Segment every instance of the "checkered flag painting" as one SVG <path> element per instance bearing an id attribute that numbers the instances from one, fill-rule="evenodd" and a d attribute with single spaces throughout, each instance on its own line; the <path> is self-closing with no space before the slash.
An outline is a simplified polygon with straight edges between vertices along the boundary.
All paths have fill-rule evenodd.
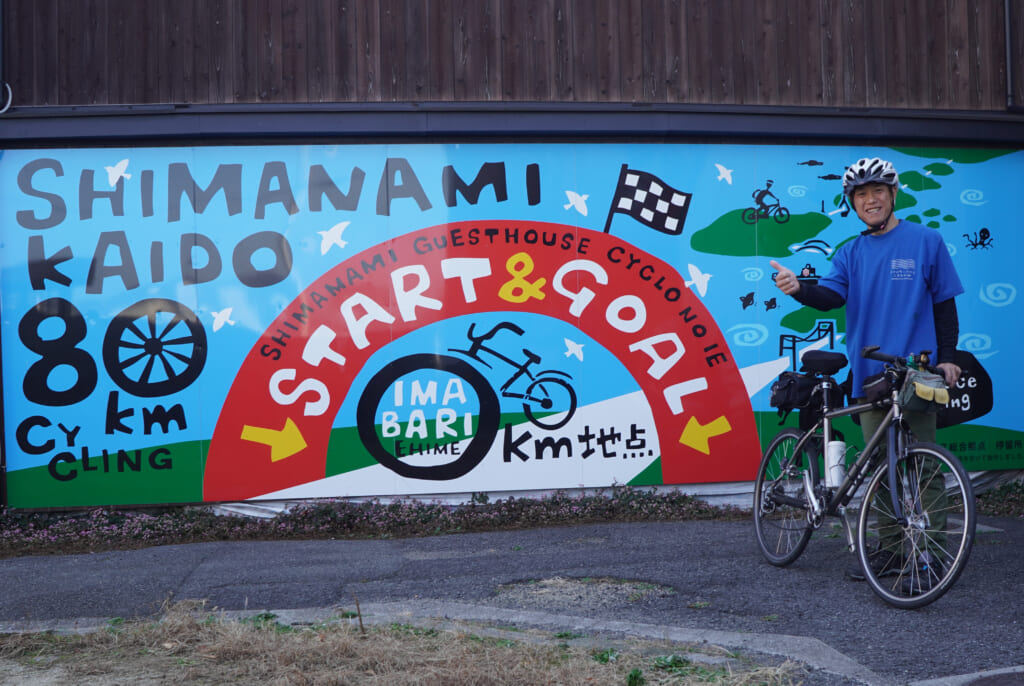
<path id="1" fill-rule="evenodd" d="M 647 172 L 631 169 L 623 163 L 615 193 L 608 215 L 604 231 L 609 232 L 612 218 L 615 213 L 627 214 L 650 228 L 672 235 L 678 235 L 682 233 L 687 212 L 692 194 L 677 190 L 666 184 L 659 178 Z"/>

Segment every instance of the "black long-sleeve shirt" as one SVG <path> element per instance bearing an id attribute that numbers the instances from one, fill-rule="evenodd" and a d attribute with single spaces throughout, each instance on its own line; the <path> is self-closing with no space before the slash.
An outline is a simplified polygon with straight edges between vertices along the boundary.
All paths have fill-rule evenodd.
<path id="1" fill-rule="evenodd" d="M 933 312 L 937 345 L 934 363 L 953 362 L 959 335 L 958 315 L 954 297 L 933 305 Z M 814 284 L 801 284 L 800 288 L 792 297 L 802 304 L 823 311 L 835 309 L 844 305 L 845 301 L 841 295 L 827 287 Z"/>

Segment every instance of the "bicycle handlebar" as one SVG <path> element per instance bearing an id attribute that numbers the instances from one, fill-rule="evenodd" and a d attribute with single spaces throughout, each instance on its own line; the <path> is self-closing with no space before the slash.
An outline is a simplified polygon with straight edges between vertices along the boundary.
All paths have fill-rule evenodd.
<path id="1" fill-rule="evenodd" d="M 904 358 L 893 355 L 879 352 L 880 346 L 874 345 L 863 347 L 861 351 L 861 357 L 875 360 L 890 364 L 896 364 L 897 360 L 901 360 Z"/>
<path id="2" fill-rule="evenodd" d="M 880 346 L 874 345 L 862 347 L 861 356 L 864 358 L 880 361 L 897 369 L 904 369 L 909 366 L 906 358 L 900 356 L 879 352 Z M 940 371 L 929 362 L 931 351 L 927 350 L 922 350 L 919 354 L 912 355 L 914 363 L 918 368 L 924 369 L 934 373 Z"/>

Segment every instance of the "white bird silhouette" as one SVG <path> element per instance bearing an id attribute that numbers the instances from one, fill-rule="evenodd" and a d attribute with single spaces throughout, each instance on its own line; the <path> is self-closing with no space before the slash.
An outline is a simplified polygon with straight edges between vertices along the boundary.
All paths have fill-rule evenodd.
<path id="1" fill-rule="evenodd" d="M 569 202 L 563 206 L 565 210 L 569 210 L 571 208 L 575 208 L 582 216 L 587 216 L 588 212 L 586 201 L 589 197 L 589 194 L 579 194 L 574 191 L 567 190 L 565 192 Z"/>
<path id="2" fill-rule="evenodd" d="M 215 332 L 221 329 L 226 324 L 234 326 L 235 322 L 230 318 L 233 308 L 229 307 L 217 312 L 212 312 L 212 316 L 214 317 L 213 330 Z"/>
<path id="3" fill-rule="evenodd" d="M 325 255 L 333 245 L 337 245 L 339 248 L 343 248 L 347 245 L 346 241 L 342 239 L 342 234 L 345 229 L 350 223 L 349 220 L 336 224 L 328 230 L 318 232 L 322 238 L 320 247 L 321 255 Z"/>
<path id="4" fill-rule="evenodd" d="M 723 165 L 718 163 L 714 163 L 719 173 L 716 180 L 724 180 L 730 185 L 732 185 L 732 169 L 728 169 Z"/>
<path id="5" fill-rule="evenodd" d="M 563 338 L 567 348 L 565 353 L 565 357 L 575 356 L 579 361 L 583 362 L 583 353 L 582 349 L 584 344 L 577 343 L 567 338 Z"/>
<path id="6" fill-rule="evenodd" d="M 688 264 L 688 269 L 691 280 L 685 281 L 685 285 L 688 287 L 695 285 L 700 296 L 703 297 L 706 295 L 708 282 L 712 275 L 708 273 L 702 273 L 696 265 L 692 264 Z"/>
<path id="7" fill-rule="evenodd" d="M 105 166 L 104 168 L 108 175 L 108 182 L 111 187 L 115 187 L 120 179 L 123 177 L 126 181 L 131 178 L 130 174 L 125 173 L 127 167 L 129 163 L 129 159 L 125 158 L 113 166 Z"/>

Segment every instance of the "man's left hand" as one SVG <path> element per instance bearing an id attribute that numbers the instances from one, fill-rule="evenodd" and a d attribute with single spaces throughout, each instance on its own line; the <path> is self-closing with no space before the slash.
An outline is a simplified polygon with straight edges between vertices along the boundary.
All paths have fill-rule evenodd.
<path id="1" fill-rule="evenodd" d="M 951 388 L 955 386 L 960 377 L 962 371 L 960 367 L 953 363 L 949 362 L 945 362 L 935 365 L 941 371 L 945 378 L 946 385 Z"/>

